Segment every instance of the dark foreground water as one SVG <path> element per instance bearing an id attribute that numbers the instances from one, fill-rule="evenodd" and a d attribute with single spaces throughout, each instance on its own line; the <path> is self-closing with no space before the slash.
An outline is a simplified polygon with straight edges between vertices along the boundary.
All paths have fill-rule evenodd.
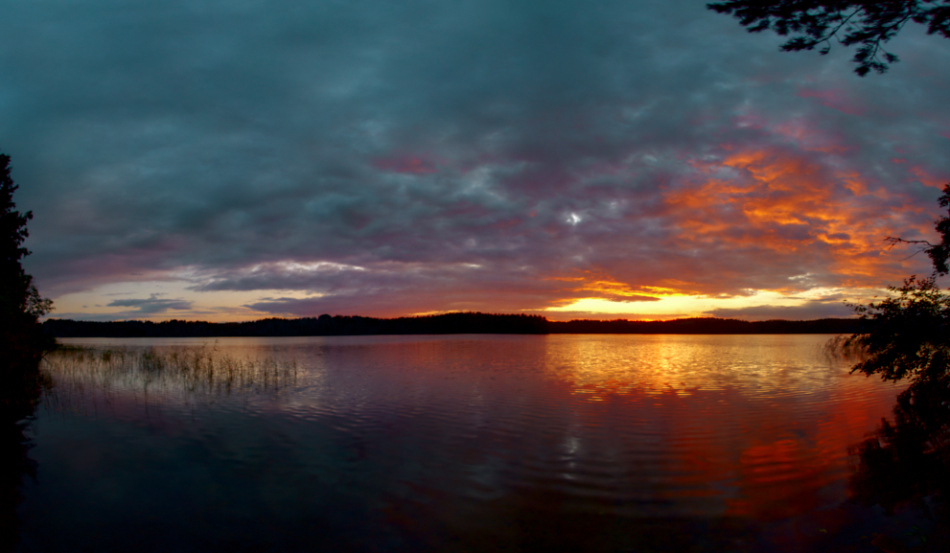
<path id="1" fill-rule="evenodd" d="M 19 507 L 20 551 L 878 551 L 869 543 L 877 532 L 918 527 L 869 507 L 848 504 L 849 446 L 859 441 L 889 413 L 899 387 L 848 373 L 849 363 L 825 355 L 826 336 L 451 336 L 230 339 L 66 340 L 86 348 L 55 353 L 45 361 L 53 382 L 29 429 L 37 475 L 25 482 Z"/>

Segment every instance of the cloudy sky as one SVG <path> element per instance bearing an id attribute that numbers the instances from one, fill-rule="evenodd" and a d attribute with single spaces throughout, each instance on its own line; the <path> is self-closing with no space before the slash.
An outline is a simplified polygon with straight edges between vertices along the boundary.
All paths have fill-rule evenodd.
<path id="1" fill-rule="evenodd" d="M 932 238 L 940 188 L 950 180 L 950 42 L 909 26 L 887 48 L 902 58 L 886 75 L 855 76 L 850 51 L 836 45 L 830 54 L 780 52 L 781 36 L 747 33 L 733 18 L 708 11 L 703 1 L 321 0 L 169 0 L 153 3 L 128 0 L 6 0 L 0 22 L 0 150 L 11 156 L 19 208 L 33 211 L 25 267 L 61 318 L 238 320 L 330 314 L 390 316 L 460 310 L 540 313 L 552 318 L 664 318 L 704 315 L 750 318 L 848 316 L 844 302 L 865 300 L 912 273 L 928 274 L 927 258 L 907 248 L 887 249 L 884 237 Z"/>

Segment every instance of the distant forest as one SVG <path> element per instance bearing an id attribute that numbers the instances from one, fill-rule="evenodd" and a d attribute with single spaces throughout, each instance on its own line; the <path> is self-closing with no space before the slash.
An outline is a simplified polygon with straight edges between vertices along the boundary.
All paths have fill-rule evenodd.
<path id="1" fill-rule="evenodd" d="M 425 334 L 846 334 L 858 332 L 862 320 L 831 318 L 805 321 L 775 320 L 759 321 L 713 318 L 693 318 L 664 321 L 593 320 L 551 321 L 537 315 L 486 314 L 480 313 L 449 313 L 436 315 L 383 319 L 357 316 L 323 315 L 318 317 L 291 319 L 272 318 L 249 322 L 231 323 L 217 323 L 174 320 L 162 322 L 137 321 L 101 322 L 49 319 L 43 323 L 44 333 L 56 337 L 190 337 L 396 335 Z"/>

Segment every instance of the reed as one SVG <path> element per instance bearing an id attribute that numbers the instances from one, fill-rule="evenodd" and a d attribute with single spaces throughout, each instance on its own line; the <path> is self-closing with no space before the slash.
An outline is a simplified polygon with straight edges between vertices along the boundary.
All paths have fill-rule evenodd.
<path id="1" fill-rule="evenodd" d="M 284 360 L 260 351 L 244 354 L 220 351 L 215 347 L 163 346 L 159 347 L 72 347 L 55 350 L 45 357 L 42 366 L 57 388 L 69 387 L 79 389 L 95 386 L 102 389 L 120 389 L 145 392 L 182 392 L 192 395 L 212 396 L 239 393 L 277 393 L 297 385 L 298 369 L 296 360 Z"/>
<path id="2" fill-rule="evenodd" d="M 830 360 L 837 361 L 843 361 L 854 364 L 869 358 L 869 353 L 866 347 L 854 340 L 852 335 L 838 335 L 828 340 L 823 347 L 823 355 Z"/>

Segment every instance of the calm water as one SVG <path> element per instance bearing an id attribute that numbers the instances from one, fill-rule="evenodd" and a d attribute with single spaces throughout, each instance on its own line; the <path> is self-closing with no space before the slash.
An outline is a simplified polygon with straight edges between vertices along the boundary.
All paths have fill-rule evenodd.
<path id="1" fill-rule="evenodd" d="M 54 382 L 30 429 L 37 477 L 26 482 L 20 507 L 21 551 L 434 551 L 467 550 L 743 551 L 858 550 L 870 529 L 887 522 L 875 510 L 848 505 L 849 449 L 889 414 L 898 387 L 848 373 L 849 363 L 823 355 L 828 336 L 557 336 L 451 336 L 228 339 L 64 339 L 91 349 L 56 353 L 45 362 Z"/>

